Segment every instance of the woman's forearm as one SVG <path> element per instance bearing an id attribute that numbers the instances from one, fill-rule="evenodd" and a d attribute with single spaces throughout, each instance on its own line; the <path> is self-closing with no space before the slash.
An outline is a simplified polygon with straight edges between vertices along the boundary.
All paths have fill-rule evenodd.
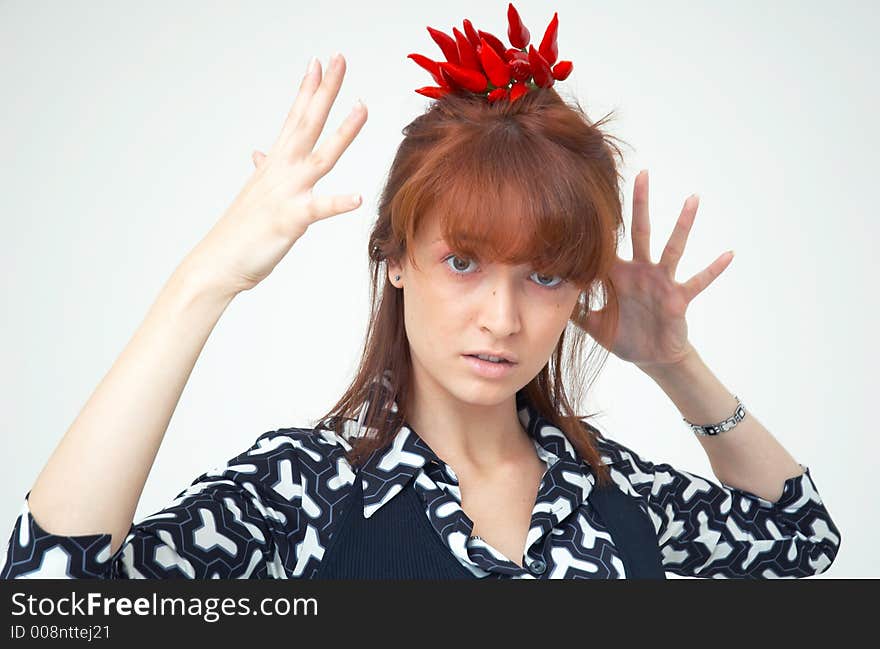
<path id="1" fill-rule="evenodd" d="M 706 452 L 715 476 L 724 483 L 751 492 L 774 503 L 782 495 L 784 480 L 804 473 L 799 463 L 747 409 L 745 418 L 733 428 L 713 436 L 695 435 Z M 710 370 L 693 347 L 692 352 L 684 360 L 673 367 L 645 371 L 671 399 L 684 417 L 695 424 L 706 425 L 717 423 L 731 416 L 737 405 L 735 397 Z"/>
<path id="2" fill-rule="evenodd" d="M 70 536 L 97 533 L 112 533 L 112 551 L 118 549 L 131 525 L 145 483 L 179 398 L 206 341 L 234 294 L 213 288 L 188 269 L 185 260 L 166 282 L 142 323 L 88 400 L 53 452 L 30 490 L 29 505 L 36 522 L 48 532 Z"/>

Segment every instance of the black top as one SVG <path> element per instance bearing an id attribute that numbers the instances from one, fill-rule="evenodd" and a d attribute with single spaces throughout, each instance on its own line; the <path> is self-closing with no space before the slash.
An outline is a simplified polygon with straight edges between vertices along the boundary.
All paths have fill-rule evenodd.
<path id="1" fill-rule="evenodd" d="M 463 566 L 440 540 L 425 514 L 424 505 L 410 479 L 400 494 L 369 517 L 364 517 L 362 506 L 362 480 L 358 474 L 337 530 L 326 549 L 314 579 L 459 579 L 476 578 L 475 574 Z M 639 508 L 637 499 L 625 494 L 613 484 L 592 489 L 588 501 L 609 529 L 609 533 L 620 556 L 627 578 L 666 579 L 651 519 Z M 525 567 L 538 578 L 547 571 L 547 562 L 536 558 Z"/>
<path id="2" fill-rule="evenodd" d="M 518 416 L 547 467 L 537 493 L 520 567 L 483 539 L 470 536 L 474 525 L 462 509 L 456 473 L 408 426 L 403 426 L 388 447 L 374 453 L 357 473 L 344 457 L 350 433 L 367 434 L 353 421 L 343 437 L 326 428 L 285 428 L 261 434 L 252 446 L 220 467 L 200 475 L 165 508 L 133 525 L 122 546 L 110 556 L 110 533 L 73 536 L 51 535 L 32 518 L 26 496 L 10 537 L 0 578 L 314 578 L 339 576 L 340 567 L 328 564 L 333 556 L 353 570 L 342 540 L 333 552 L 334 540 L 365 531 L 346 532 L 345 512 L 365 522 L 393 503 L 394 512 L 420 512 L 418 542 L 430 547 L 430 557 L 445 556 L 441 575 L 504 579 L 621 578 L 650 574 L 652 555 L 665 571 L 692 577 L 737 578 L 806 577 L 824 572 L 837 555 L 841 537 L 805 465 L 803 474 L 785 480 L 782 496 L 776 502 L 662 463 L 653 463 L 591 427 L 602 461 L 609 466 L 622 505 L 597 505 L 594 473 L 562 432 L 539 414 L 517 393 Z M 388 535 L 404 513 L 369 528 Z M 361 561 L 355 572 L 382 573 L 380 556 L 371 568 Z M 633 575 L 634 555 L 641 556 L 639 575 Z M 647 536 L 637 520 L 651 524 Z M 646 549 L 646 538 L 657 545 Z"/>

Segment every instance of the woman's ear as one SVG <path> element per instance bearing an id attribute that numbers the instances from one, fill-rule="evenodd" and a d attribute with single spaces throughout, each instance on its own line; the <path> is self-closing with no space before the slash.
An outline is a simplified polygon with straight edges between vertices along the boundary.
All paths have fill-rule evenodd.
<path id="1" fill-rule="evenodd" d="M 402 286 L 401 280 L 403 275 L 402 268 L 399 262 L 389 259 L 387 261 L 389 281 L 397 288 L 401 288 Z"/>

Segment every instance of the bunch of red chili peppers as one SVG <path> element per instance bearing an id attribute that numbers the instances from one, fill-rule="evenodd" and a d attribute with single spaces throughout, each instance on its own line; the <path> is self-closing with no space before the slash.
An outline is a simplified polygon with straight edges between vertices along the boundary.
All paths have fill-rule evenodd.
<path id="1" fill-rule="evenodd" d="M 557 44 L 558 18 L 555 12 L 546 30 L 538 49 L 529 44 L 530 34 L 513 5 L 508 3 L 508 37 L 513 47 L 506 48 L 500 39 L 490 33 L 475 29 L 468 18 L 463 21 L 464 33 L 453 26 L 454 38 L 439 30 L 427 27 L 432 38 L 441 49 L 447 61 L 434 61 L 423 55 L 412 53 L 407 56 L 431 74 L 438 85 L 418 88 L 414 91 L 430 98 L 439 98 L 450 92 L 463 90 L 485 95 L 490 103 L 503 98 L 515 101 L 532 88 L 552 86 L 556 80 L 565 80 L 573 69 L 572 61 L 557 61 L 558 51 Z"/>

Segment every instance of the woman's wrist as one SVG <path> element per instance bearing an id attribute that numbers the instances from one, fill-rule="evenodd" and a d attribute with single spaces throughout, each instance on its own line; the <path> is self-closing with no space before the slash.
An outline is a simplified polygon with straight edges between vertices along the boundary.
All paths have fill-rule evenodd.
<path id="1" fill-rule="evenodd" d="M 168 282 L 168 287 L 182 294 L 184 298 L 196 302 L 217 302 L 226 305 L 241 291 L 233 287 L 216 270 L 201 262 L 191 252 L 179 265 L 174 271 Z"/>

